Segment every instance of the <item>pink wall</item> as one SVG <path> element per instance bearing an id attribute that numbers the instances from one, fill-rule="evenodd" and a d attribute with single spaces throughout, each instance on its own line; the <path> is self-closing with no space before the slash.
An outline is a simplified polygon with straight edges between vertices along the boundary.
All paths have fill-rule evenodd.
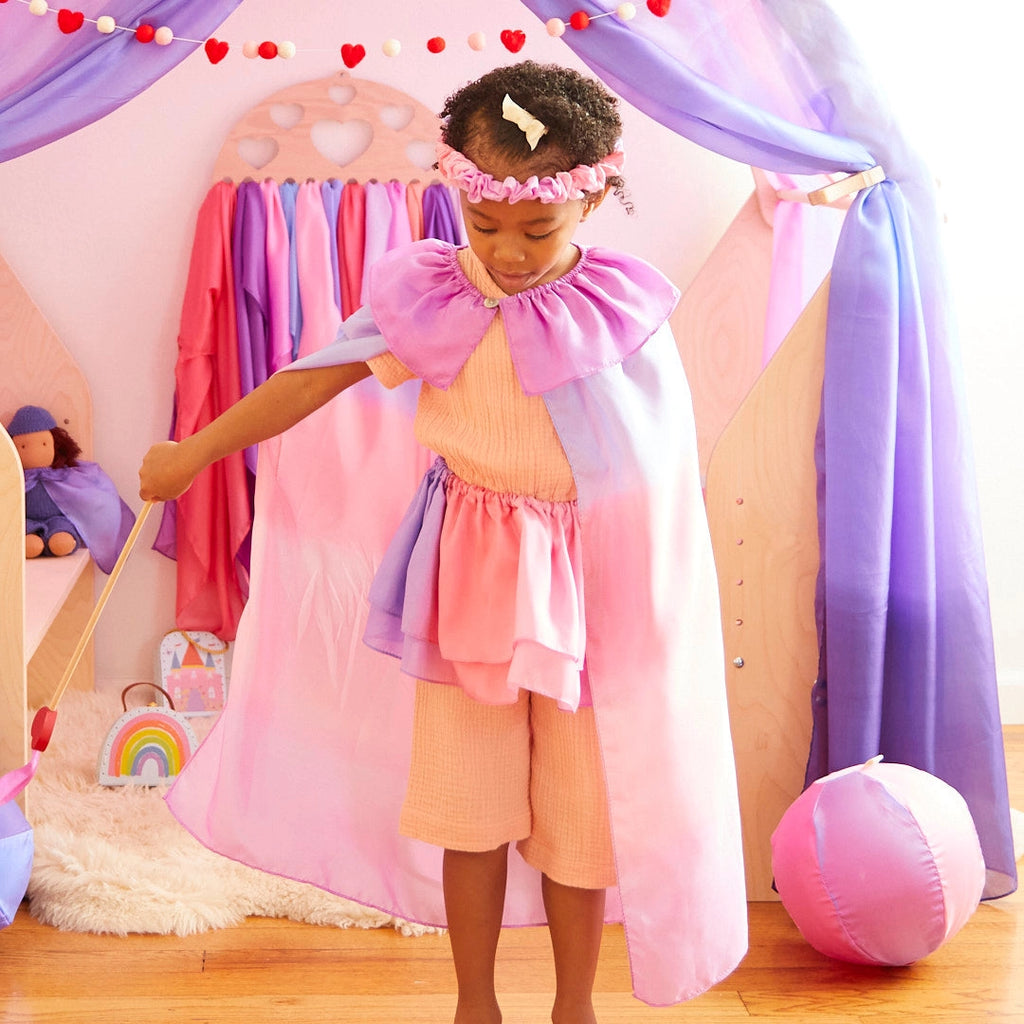
<path id="1" fill-rule="evenodd" d="M 141 96 L 103 120 L 38 151 L 0 165 L 0 250 L 85 372 L 93 392 L 96 458 L 137 510 L 137 466 L 149 444 L 168 435 L 177 331 L 196 211 L 209 186 L 214 159 L 231 127 L 248 109 L 289 84 L 325 77 L 343 69 L 338 49 L 342 43 L 364 41 L 368 55 L 353 74 L 401 88 L 436 110 L 454 87 L 492 67 L 523 58 L 574 63 L 572 56 L 517 0 L 388 6 L 401 16 L 381 15 L 384 5 L 282 4 L 264 0 L 247 0 L 215 35 L 232 43 L 234 53 L 214 67 L 199 50 Z M 584 240 L 628 248 L 654 261 L 682 286 L 690 279 L 752 185 L 749 170 L 698 150 L 630 109 L 626 114 L 627 175 L 637 212 L 632 217 L 610 202 L 587 225 Z M 174 626 L 174 564 L 149 549 L 158 517 L 153 515 L 97 629 L 96 667 L 98 683 L 113 686 L 154 678 L 154 660 L 161 635 Z M 291 39 L 300 50 L 292 60 L 246 60 L 238 52 L 246 39 Z M 503 28 L 524 28 L 529 42 L 517 59 L 502 47 L 498 37 Z M 390 35 L 402 40 L 405 49 L 397 58 L 385 58 L 378 47 Z M 446 36 L 449 48 L 441 55 L 428 54 L 423 41 L 436 34 Z M 487 33 L 488 47 L 477 54 L 466 45 L 466 36 L 477 29 Z M 667 166 L 677 183 L 667 192 L 660 187 Z"/>
<path id="2" fill-rule="evenodd" d="M 167 435 L 178 322 L 196 211 L 210 183 L 212 163 L 228 131 L 249 108 L 288 85 L 342 70 L 338 49 L 343 42 L 363 42 L 369 52 L 354 74 L 400 88 L 437 110 L 450 89 L 491 67 L 516 60 L 497 41 L 502 28 L 523 28 L 529 41 L 519 56 L 576 64 L 569 51 L 516 0 L 408 4 L 276 3 L 271 0 L 247 0 L 216 34 L 235 50 L 215 67 L 199 51 L 140 97 L 107 118 L 63 140 L 0 166 L 0 249 L 84 370 L 94 391 L 96 456 L 136 509 L 137 465 L 150 442 Z M 1019 522 L 1024 473 L 1005 473 L 1006 443 L 1019 437 L 1016 390 L 1024 370 L 1024 331 L 1020 304 L 1009 301 L 1020 275 L 1020 259 L 999 258 L 993 244 L 1022 234 L 1022 206 L 1012 193 L 985 185 L 1012 173 L 1017 137 L 996 130 L 1009 115 L 1012 81 L 993 77 L 1013 74 L 1012 38 L 981 37 L 986 25 L 938 14 L 923 28 L 910 9 L 898 20 L 886 0 L 836 0 L 835 7 L 860 27 L 867 56 L 883 72 L 905 126 L 942 178 L 950 214 L 949 247 L 960 303 L 965 368 L 974 428 L 1000 675 L 1014 699 L 1012 713 L 1024 721 L 1024 547 Z M 648 258 L 685 287 L 751 188 L 750 170 L 704 152 L 627 108 L 625 140 L 634 217 L 608 202 L 586 226 L 583 240 L 618 246 Z M 174 565 L 149 550 L 154 521 L 115 591 L 97 633 L 97 679 L 112 686 L 154 677 L 153 663 L 160 636 L 173 625 Z M 290 61 L 245 60 L 238 52 L 245 39 L 294 40 L 300 53 Z M 948 53 L 979 60 L 968 76 L 948 74 Z M 391 35 L 405 43 L 399 58 L 384 58 L 378 44 Z M 423 44 L 433 34 L 447 37 L 447 51 L 431 56 Z M 487 33 L 488 47 L 477 54 L 464 41 L 477 29 Z M 914 61 L 904 59 L 910 38 L 914 39 Z M 1006 47 L 1003 57 L 989 57 L 994 46 Z M 887 33 L 873 31 L 884 13 Z"/>

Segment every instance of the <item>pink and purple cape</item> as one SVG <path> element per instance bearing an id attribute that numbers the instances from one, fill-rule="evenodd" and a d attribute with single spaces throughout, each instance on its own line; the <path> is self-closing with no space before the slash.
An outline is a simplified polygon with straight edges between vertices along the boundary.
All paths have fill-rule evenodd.
<path id="1" fill-rule="evenodd" d="M 717 580 L 701 491 L 689 391 L 667 319 L 678 297 L 672 284 L 645 262 L 606 250 L 586 249 L 569 275 L 499 302 L 523 390 L 543 396 L 575 475 L 583 534 L 587 669 L 607 777 L 619 885 L 608 893 L 608 919 L 625 927 L 635 995 L 653 1005 L 673 1004 L 698 995 L 730 973 L 747 950 L 746 904 L 737 794 L 726 698 Z M 228 706 L 167 797 L 173 812 L 207 847 L 247 864 L 308 883 L 414 922 L 444 926 L 440 849 L 400 836 L 397 825 L 408 768 L 414 680 L 402 674 L 399 662 L 363 644 L 368 589 L 392 535 L 433 456 L 411 441 L 417 388 L 409 383 L 389 392 L 367 379 L 259 450 L 250 598 L 238 631 Z M 293 366 L 359 361 L 389 349 L 420 376 L 441 388 L 452 381 L 495 313 L 460 270 L 453 246 L 428 239 L 387 255 L 372 269 L 367 306 L 347 320 L 337 342 Z M 539 925 L 545 920 L 537 874 L 512 853 L 504 924 Z"/>

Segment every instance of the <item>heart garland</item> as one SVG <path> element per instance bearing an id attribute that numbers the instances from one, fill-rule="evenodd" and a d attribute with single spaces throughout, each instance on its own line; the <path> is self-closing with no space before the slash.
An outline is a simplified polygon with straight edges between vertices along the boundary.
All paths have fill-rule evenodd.
<path id="1" fill-rule="evenodd" d="M 70 34 L 80 30 L 84 22 L 84 13 L 80 11 L 74 11 L 65 8 L 59 10 L 57 20 L 60 31 L 65 34 Z"/>
<path id="2" fill-rule="evenodd" d="M 548 35 L 561 36 L 569 26 L 575 30 L 586 30 L 595 19 L 617 14 L 623 22 L 635 17 L 636 9 L 634 3 L 622 3 L 615 10 L 592 16 L 576 10 L 567 23 L 555 17 L 547 22 Z M 115 31 L 131 32 L 140 43 L 156 42 L 166 44 L 176 40 L 170 27 L 155 28 L 151 25 L 142 23 L 133 29 L 117 26 L 112 18 L 101 18 L 93 22 L 102 33 L 109 34 Z M 288 59 L 296 54 L 295 43 L 266 41 L 260 44 L 250 40 L 241 48 L 245 57 L 259 56 L 269 60 L 279 56 Z M 83 12 L 61 7 L 57 12 L 57 24 L 62 33 L 71 34 L 80 30 L 86 20 Z M 343 64 L 351 70 L 366 58 L 366 48 L 361 44 L 344 43 L 340 49 Z M 526 33 L 519 29 L 505 29 L 500 34 L 500 42 L 512 54 L 518 53 L 525 45 Z M 218 64 L 225 58 L 230 48 L 227 42 L 211 37 L 203 43 L 206 55 L 211 64 Z M 646 8 L 656 17 L 667 17 L 672 0 L 646 0 Z M 439 54 L 446 49 L 446 39 L 435 35 L 426 42 L 428 52 Z M 385 56 L 394 57 L 401 51 L 401 43 L 389 38 L 381 47 Z M 478 32 L 468 36 L 468 45 L 475 50 L 483 49 L 485 44 L 483 34 Z M 43 0 L 32 0 L 30 11 L 34 14 L 53 13 Z"/>
<path id="3" fill-rule="evenodd" d="M 220 41 L 212 37 L 205 42 L 204 49 L 206 54 L 211 64 L 217 64 L 227 55 L 229 48 L 229 44 L 225 41 Z"/>
<path id="4" fill-rule="evenodd" d="M 351 69 L 358 65 L 364 58 L 366 54 L 365 47 L 361 44 L 352 44 L 346 43 L 341 46 L 340 51 L 343 62 L 347 68 Z"/>
<path id="5" fill-rule="evenodd" d="M 505 47 L 512 53 L 516 53 L 520 51 L 525 43 L 526 39 L 525 33 L 521 30 L 513 30 L 505 29 L 500 34 L 500 40 Z"/>

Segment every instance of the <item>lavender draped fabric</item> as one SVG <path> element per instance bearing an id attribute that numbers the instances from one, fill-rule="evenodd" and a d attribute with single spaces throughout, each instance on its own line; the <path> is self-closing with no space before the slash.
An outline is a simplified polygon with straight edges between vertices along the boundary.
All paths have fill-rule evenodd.
<path id="1" fill-rule="evenodd" d="M 0 63 L 0 162 L 14 158 L 62 137 L 110 113 L 140 93 L 193 52 L 201 42 L 237 7 L 241 0 L 160 0 L 153 2 L 106 0 L 100 13 L 114 17 L 118 26 L 133 29 L 142 24 L 172 27 L 176 38 L 167 46 L 139 42 L 132 31 L 116 31 L 106 36 L 87 24 L 74 34 L 64 35 L 57 27 L 55 8 L 43 18 L 30 14 L 27 4 L 11 3 L 0 6 L 0 38 L 3 42 L 3 59 Z"/>
<path id="2" fill-rule="evenodd" d="M 718 153 L 767 170 L 799 175 L 856 171 L 882 163 L 888 180 L 858 195 L 847 214 L 833 261 L 819 448 L 821 564 L 818 608 L 822 666 L 813 693 L 814 731 L 806 781 L 878 755 L 931 772 L 959 790 L 971 809 L 989 871 L 984 898 L 1003 896 L 1016 886 L 986 575 L 955 333 L 947 304 L 936 210 L 926 170 L 906 146 L 839 21 L 823 0 L 694 0 L 673 6 L 666 18 L 602 19 L 586 31 L 568 31 L 563 40 L 621 97 L 679 134 Z M 560 0 L 523 0 L 542 21 L 565 14 Z M 602 5 L 586 0 L 577 5 L 592 16 L 603 12 Z"/>

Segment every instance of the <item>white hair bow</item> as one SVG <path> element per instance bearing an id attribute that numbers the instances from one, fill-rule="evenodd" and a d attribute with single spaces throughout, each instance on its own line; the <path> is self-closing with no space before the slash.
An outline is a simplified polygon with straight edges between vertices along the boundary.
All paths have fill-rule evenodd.
<path id="1" fill-rule="evenodd" d="M 540 138 L 548 132 L 548 128 L 538 119 L 514 102 L 507 93 L 502 101 L 502 115 L 504 119 L 514 123 L 524 132 L 531 151 L 535 150 Z"/>

